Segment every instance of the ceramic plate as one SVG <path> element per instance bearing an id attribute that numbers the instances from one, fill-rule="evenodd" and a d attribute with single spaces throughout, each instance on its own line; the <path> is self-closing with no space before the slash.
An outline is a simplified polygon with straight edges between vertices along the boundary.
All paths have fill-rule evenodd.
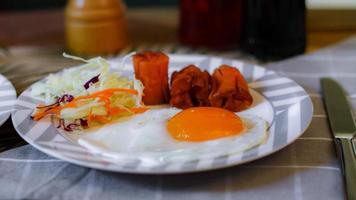
<path id="1" fill-rule="evenodd" d="M 57 129 L 50 119 L 44 120 L 37 122 L 30 119 L 30 115 L 37 104 L 41 103 L 41 100 L 30 96 L 31 87 L 24 91 L 17 99 L 12 116 L 14 126 L 19 134 L 30 144 L 41 151 L 57 158 L 82 166 L 104 170 L 120 172 L 154 174 L 167 174 L 193 172 L 203 171 L 237 165 L 261 158 L 279 150 L 296 140 L 305 131 L 312 119 L 313 109 L 312 103 L 310 98 L 304 89 L 291 79 L 280 76 L 273 71 L 255 65 L 244 63 L 238 60 L 233 60 L 216 57 L 211 57 L 199 55 L 170 55 L 170 72 L 181 69 L 189 64 L 195 64 L 201 68 L 211 72 L 221 64 L 227 64 L 237 67 L 243 74 L 248 82 L 255 98 L 255 102 L 251 109 L 247 110 L 248 113 L 257 115 L 265 119 L 269 123 L 268 132 L 268 139 L 261 145 L 243 152 L 230 155 L 208 156 L 205 155 L 194 159 L 182 162 L 163 162 L 156 165 L 146 165 L 139 158 L 123 159 L 122 160 L 112 159 L 99 153 L 92 152 L 80 145 L 68 135 Z M 125 65 L 125 71 L 126 75 L 132 74 L 132 66 L 128 61 Z M 111 61 L 114 63 L 120 61 L 120 57 Z"/>
<path id="2" fill-rule="evenodd" d="M 16 98 L 16 91 L 12 84 L 11 83 L 7 78 L 0 74 L 0 126 L 8 119 L 10 115 L 14 105 Z"/>

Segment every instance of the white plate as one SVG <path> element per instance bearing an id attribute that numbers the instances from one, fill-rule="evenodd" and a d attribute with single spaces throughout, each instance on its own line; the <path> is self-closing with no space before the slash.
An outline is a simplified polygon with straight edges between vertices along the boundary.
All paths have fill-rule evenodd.
<path id="1" fill-rule="evenodd" d="M 12 111 L 14 103 L 15 103 L 16 99 L 16 91 L 12 84 L 11 83 L 7 78 L 0 74 L 0 126 L 8 119 Z"/>
<path id="2" fill-rule="evenodd" d="M 132 157 L 120 160 L 113 159 L 100 153 L 93 153 L 77 143 L 77 139 L 72 137 L 68 134 L 62 135 L 49 118 L 36 122 L 30 119 L 30 115 L 37 104 L 41 103 L 41 100 L 31 97 L 30 93 L 31 87 L 26 90 L 18 97 L 12 117 L 14 126 L 18 133 L 30 144 L 36 148 L 54 157 L 79 165 L 104 170 L 120 172 L 154 174 L 164 174 L 181 173 L 202 171 L 227 167 L 244 163 L 266 156 L 283 148 L 294 141 L 304 132 L 311 122 L 313 111 L 312 103 L 310 98 L 303 88 L 289 78 L 279 76 L 274 72 L 261 67 L 241 62 L 237 60 L 233 60 L 216 57 L 211 57 L 199 55 L 170 55 L 170 72 L 181 69 L 189 64 L 194 64 L 211 72 L 221 64 L 227 64 L 237 67 L 243 74 L 248 82 L 251 89 L 254 90 L 255 103 L 253 107 L 245 112 L 252 114 L 258 115 L 269 122 L 269 136 L 266 142 L 259 146 L 234 155 L 221 155 L 213 157 L 206 156 L 183 162 L 168 162 L 153 166 L 144 165 L 142 161 L 138 158 Z M 132 67 L 128 62 L 125 66 L 128 75 L 132 73 Z M 120 59 L 115 59 L 111 62 L 116 62 Z"/>

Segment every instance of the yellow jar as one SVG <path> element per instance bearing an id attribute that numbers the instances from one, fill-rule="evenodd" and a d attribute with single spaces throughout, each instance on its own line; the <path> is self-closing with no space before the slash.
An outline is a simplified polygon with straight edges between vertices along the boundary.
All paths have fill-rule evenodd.
<path id="1" fill-rule="evenodd" d="M 127 32 L 127 22 L 125 16 L 125 7 L 121 0 L 69 0 L 65 12 L 65 17 L 66 37 L 67 47 L 72 53 L 77 54 L 95 55 L 98 54 L 107 54 L 114 53 L 125 47 L 128 43 Z"/>

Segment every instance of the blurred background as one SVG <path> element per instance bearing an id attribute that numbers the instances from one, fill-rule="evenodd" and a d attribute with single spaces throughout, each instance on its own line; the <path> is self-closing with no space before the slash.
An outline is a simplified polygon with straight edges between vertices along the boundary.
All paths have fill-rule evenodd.
<path id="1" fill-rule="evenodd" d="M 2 0 L 0 9 L 5 10 L 19 10 L 49 8 L 64 7 L 67 1 L 68 0 L 25 0 L 27 1 L 19 0 Z M 307 0 L 308 7 L 313 9 L 317 8 L 322 9 L 352 9 L 350 8 L 356 9 L 356 2 L 353 0 Z M 180 0 L 125 0 L 126 5 L 130 7 L 151 6 L 177 6 Z"/>
<path id="2" fill-rule="evenodd" d="M 67 0 L 1 0 L 0 7 L 0 46 L 26 45 L 49 46 L 63 46 L 65 43 L 64 10 Z M 175 44 L 179 43 L 179 0 L 123 0 L 128 9 L 126 13 L 128 25 L 129 45 L 144 45 Z M 307 38 L 306 51 L 309 52 L 339 41 L 355 34 L 356 28 L 356 0 L 307 0 L 306 3 L 307 10 L 306 15 Z"/>
<path id="3" fill-rule="evenodd" d="M 44 9 L 49 8 L 64 7 L 67 1 L 68 0 L 25 0 L 27 1 L 19 0 L 2 0 L 1 5 L 1 9 L 6 10 L 18 10 L 39 9 Z M 130 7 L 155 6 L 174 6 L 178 5 L 178 0 L 125 0 L 126 5 Z"/>

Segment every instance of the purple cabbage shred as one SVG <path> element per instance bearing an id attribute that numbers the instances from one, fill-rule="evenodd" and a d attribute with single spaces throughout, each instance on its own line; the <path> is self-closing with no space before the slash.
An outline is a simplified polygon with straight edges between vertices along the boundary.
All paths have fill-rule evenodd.
<path id="1" fill-rule="evenodd" d="M 64 128 L 62 129 L 68 132 L 72 132 L 74 130 L 79 128 L 80 127 L 84 128 L 88 128 L 88 125 L 87 120 L 83 119 L 77 119 L 73 122 L 66 125 L 64 119 L 59 119 L 59 126 L 58 124 L 57 128 Z"/>
<path id="2" fill-rule="evenodd" d="M 70 132 L 79 127 L 80 125 L 76 123 L 72 123 L 68 124 L 68 125 L 64 127 L 64 130 L 68 131 L 69 132 Z"/>
<path id="3" fill-rule="evenodd" d="M 60 103 L 65 102 L 69 102 L 73 101 L 74 97 L 74 96 L 69 94 L 65 94 L 63 95 L 57 99 L 57 102 Z"/>
<path id="4" fill-rule="evenodd" d="M 69 94 L 66 94 L 62 95 L 63 96 L 57 98 L 56 102 L 52 104 L 44 106 L 39 106 L 36 108 L 41 109 L 47 108 L 46 111 L 47 111 L 53 108 L 54 107 L 58 106 L 60 103 L 67 102 L 71 102 L 74 98 L 74 96 Z"/>
<path id="5" fill-rule="evenodd" d="M 88 128 L 88 124 L 87 120 L 83 119 L 79 119 L 80 121 L 80 125 L 84 128 Z"/>
<path id="6" fill-rule="evenodd" d="M 96 76 L 95 76 L 88 81 L 83 85 L 86 90 L 93 84 L 97 83 L 99 80 L 99 78 L 100 74 Z"/>
<path id="7" fill-rule="evenodd" d="M 65 126 L 64 123 L 64 119 L 59 119 L 59 126 L 58 124 L 57 128 L 62 128 L 60 127 Z"/>

